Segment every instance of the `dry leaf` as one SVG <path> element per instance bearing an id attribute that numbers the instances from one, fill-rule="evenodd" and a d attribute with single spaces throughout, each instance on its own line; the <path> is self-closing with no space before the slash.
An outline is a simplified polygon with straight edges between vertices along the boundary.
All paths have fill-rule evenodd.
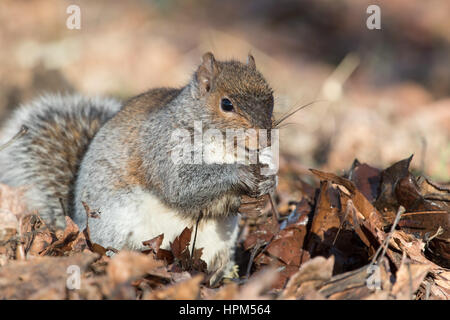
<path id="1" fill-rule="evenodd" d="M 431 268 L 431 266 L 426 264 L 412 264 L 406 261 L 404 261 L 400 267 L 396 274 L 396 281 L 392 289 L 392 294 L 396 296 L 397 299 L 402 300 L 408 299 L 406 300 L 414 299 L 414 293 L 418 290 L 420 285 Z"/>
<path id="2" fill-rule="evenodd" d="M 200 284 L 203 280 L 205 276 L 199 274 L 186 281 L 179 282 L 173 285 L 171 285 L 163 289 L 150 292 L 147 292 L 142 299 L 147 300 L 191 300 L 199 298 L 200 288 Z"/>
<path id="3" fill-rule="evenodd" d="M 240 291 L 236 298 L 238 300 L 255 300 L 268 299 L 268 295 L 264 295 L 265 291 L 270 289 L 277 280 L 279 276 L 278 270 L 272 267 L 267 267 L 258 272 L 252 276 L 246 284 L 242 286 Z"/>
<path id="4" fill-rule="evenodd" d="M 114 283 L 118 284 L 132 281 L 137 278 L 146 274 L 150 273 L 154 270 L 158 268 L 163 266 L 163 262 L 156 260 L 150 255 L 146 255 L 138 252 L 126 251 L 122 251 L 113 256 L 106 269 L 108 275 L 110 280 Z"/>
<path id="5" fill-rule="evenodd" d="M 46 288 L 52 287 L 51 298 L 65 299 L 67 290 L 66 286 L 68 277 L 68 266 L 78 266 L 83 273 L 89 265 L 98 258 L 98 255 L 93 253 L 81 253 L 68 257 L 35 257 L 31 259 L 23 261 L 12 261 L 0 269 L 0 299 L 27 299 L 33 296 L 37 298 L 46 297 L 49 293 Z"/>
<path id="6" fill-rule="evenodd" d="M 293 298 L 297 299 L 301 296 L 312 290 L 316 290 L 319 286 L 332 277 L 334 262 L 334 257 L 331 255 L 328 259 L 321 257 L 316 257 L 304 263 L 300 268 L 298 272 L 291 277 L 286 286 L 286 288 L 281 295 L 280 299 L 288 299 Z M 298 292 L 301 287 L 303 292 Z"/>

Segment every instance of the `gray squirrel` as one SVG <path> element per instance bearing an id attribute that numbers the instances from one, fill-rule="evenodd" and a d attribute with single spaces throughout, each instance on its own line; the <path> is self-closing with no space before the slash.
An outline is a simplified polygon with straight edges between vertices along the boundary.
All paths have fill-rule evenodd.
<path id="1" fill-rule="evenodd" d="M 241 195 L 257 197 L 273 192 L 277 180 L 276 175 L 260 175 L 259 165 L 247 165 L 234 162 L 190 164 L 171 161 L 170 153 L 173 148 L 172 131 L 178 128 L 191 128 L 194 121 L 222 130 L 237 128 L 272 129 L 272 113 L 274 100 L 272 90 L 256 67 L 254 58 L 249 54 L 246 64 L 235 61 L 216 61 L 212 53 L 203 54 L 202 62 L 187 85 L 179 89 L 165 88 L 152 89 L 133 98 L 123 104 L 113 99 L 84 97 L 79 95 L 47 95 L 19 108 L 13 115 L 0 135 L 0 143 L 7 141 L 25 125 L 29 131 L 0 152 L 0 182 L 15 186 L 27 185 L 25 197 L 28 207 L 37 211 L 48 225 L 64 227 L 65 221 L 64 214 L 68 214 L 81 229 L 86 226 L 87 215 L 83 202 L 100 214 L 98 218 L 89 218 L 91 240 L 107 248 L 141 250 L 145 248 L 142 242 L 164 234 L 162 247 L 166 247 L 186 227 L 199 226 L 195 247 L 204 249 L 202 257 L 213 276 L 211 282 L 219 280 L 232 268 L 234 251 L 239 225 Z"/>

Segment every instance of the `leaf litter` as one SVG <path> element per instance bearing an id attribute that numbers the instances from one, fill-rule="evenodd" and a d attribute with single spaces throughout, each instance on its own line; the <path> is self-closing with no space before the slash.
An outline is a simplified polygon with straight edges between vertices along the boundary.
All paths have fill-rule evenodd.
<path id="1" fill-rule="evenodd" d="M 30 212 L 22 205 L 23 189 L 0 185 L 0 298 L 5 299 L 446 299 L 450 299 L 450 227 L 450 190 L 422 176 L 415 176 L 409 169 L 412 156 L 382 170 L 356 160 L 344 176 L 312 169 L 312 173 L 319 185 L 307 184 L 300 175 L 294 187 L 303 195 L 298 199 L 288 199 L 293 186 L 288 183 L 280 184 L 275 201 L 279 215 L 276 215 L 266 199 L 243 199 L 241 229 L 236 251 L 236 276 L 224 279 L 218 286 L 210 287 L 207 266 L 202 259 L 202 249 L 193 246 L 196 231 L 188 227 L 165 248 L 161 248 L 164 234 L 143 242 L 147 248 L 141 252 L 104 248 L 90 240 L 89 226 L 82 230 L 67 216 L 65 230 L 53 230 L 46 225 L 36 212 Z M 70 266 L 76 266 L 80 276 L 79 287 L 70 290 L 67 283 L 71 279 Z M 84 204 L 88 217 L 99 218 L 99 214 Z"/>

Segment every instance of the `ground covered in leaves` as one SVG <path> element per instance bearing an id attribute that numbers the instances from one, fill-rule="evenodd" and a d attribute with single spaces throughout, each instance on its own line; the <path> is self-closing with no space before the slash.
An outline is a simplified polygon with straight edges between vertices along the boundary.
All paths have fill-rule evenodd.
<path id="1" fill-rule="evenodd" d="M 186 229 L 167 251 L 159 247 L 162 236 L 148 240 L 148 252 L 114 252 L 114 248 L 103 248 L 90 241 L 88 229 L 80 230 L 68 217 L 66 230 L 51 230 L 33 213 L 22 206 L 22 190 L 0 185 L 0 298 L 57 299 L 351 299 L 448 299 L 450 290 L 449 260 L 450 102 L 449 43 L 449 1 L 376 1 L 382 11 L 382 30 L 368 30 L 365 25 L 369 1 L 282 1 L 210 1 L 210 7 L 202 1 L 86 1 L 81 4 L 82 26 L 80 30 L 70 30 L 65 27 L 67 2 L 51 0 L 1 0 L 0 5 L 0 62 L 0 124 L 13 109 L 45 92 L 79 92 L 90 95 L 110 95 L 127 98 L 153 87 L 185 85 L 204 52 L 211 51 L 220 59 L 245 59 L 249 51 L 255 56 L 257 66 L 275 90 L 275 117 L 303 105 L 313 103 L 306 109 L 293 115 L 280 132 L 280 176 L 274 211 L 266 198 L 264 203 L 250 199 L 242 206 L 243 218 L 236 259 L 239 277 L 214 288 L 209 287 L 200 248 L 192 252 L 186 248 L 195 236 L 195 230 Z M 414 164 L 408 159 L 389 165 L 415 152 Z M 71 290 L 67 287 L 77 287 L 76 274 L 81 273 L 80 289 Z M 353 162 L 355 156 L 372 165 Z M 95 219 L 96 213 L 87 208 L 90 218 Z M 309 167 L 322 170 L 309 172 Z"/>
<path id="2" fill-rule="evenodd" d="M 149 249 L 143 252 L 118 251 L 113 248 L 104 248 L 90 241 L 89 227 L 81 231 L 68 216 L 66 230 L 50 230 L 36 213 L 27 212 L 21 201 L 22 190 L 0 185 L 0 298 L 13 299 L 450 299 L 450 235 L 449 230 L 450 208 L 450 193 L 448 186 L 436 184 L 423 176 L 416 176 L 409 171 L 410 157 L 382 170 L 355 161 L 348 172 L 343 176 L 311 169 L 314 179 L 311 184 L 305 183 L 293 164 L 284 159 L 274 206 L 264 202 L 245 199 L 241 209 L 243 218 L 236 259 L 236 278 L 226 279 L 217 287 L 210 287 L 201 248 L 188 249 L 195 234 L 192 229 L 186 229 L 170 244 L 170 251 L 160 248 L 164 234 L 145 242 Z M 300 199 L 289 199 L 288 192 L 294 188 L 301 193 Z M 90 219 L 99 218 L 97 213 L 86 206 L 86 211 Z"/>

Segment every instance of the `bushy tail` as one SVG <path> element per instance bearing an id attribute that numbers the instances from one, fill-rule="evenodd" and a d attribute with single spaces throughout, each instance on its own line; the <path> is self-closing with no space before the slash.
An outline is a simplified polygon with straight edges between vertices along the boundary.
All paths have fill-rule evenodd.
<path id="1" fill-rule="evenodd" d="M 4 144 L 20 131 L 22 126 L 26 126 L 27 132 L 14 141 L 0 152 L 0 182 L 13 186 L 28 186 L 25 194 L 28 207 L 32 210 L 37 210 L 46 223 L 56 227 L 63 227 L 65 223 L 64 214 L 72 211 L 73 189 L 77 172 L 82 158 L 91 140 L 102 125 L 120 110 L 121 104 L 117 100 L 101 98 L 88 98 L 77 95 L 47 95 L 17 109 L 10 120 L 6 121 L 5 126 L 0 135 L 0 145 Z"/>

